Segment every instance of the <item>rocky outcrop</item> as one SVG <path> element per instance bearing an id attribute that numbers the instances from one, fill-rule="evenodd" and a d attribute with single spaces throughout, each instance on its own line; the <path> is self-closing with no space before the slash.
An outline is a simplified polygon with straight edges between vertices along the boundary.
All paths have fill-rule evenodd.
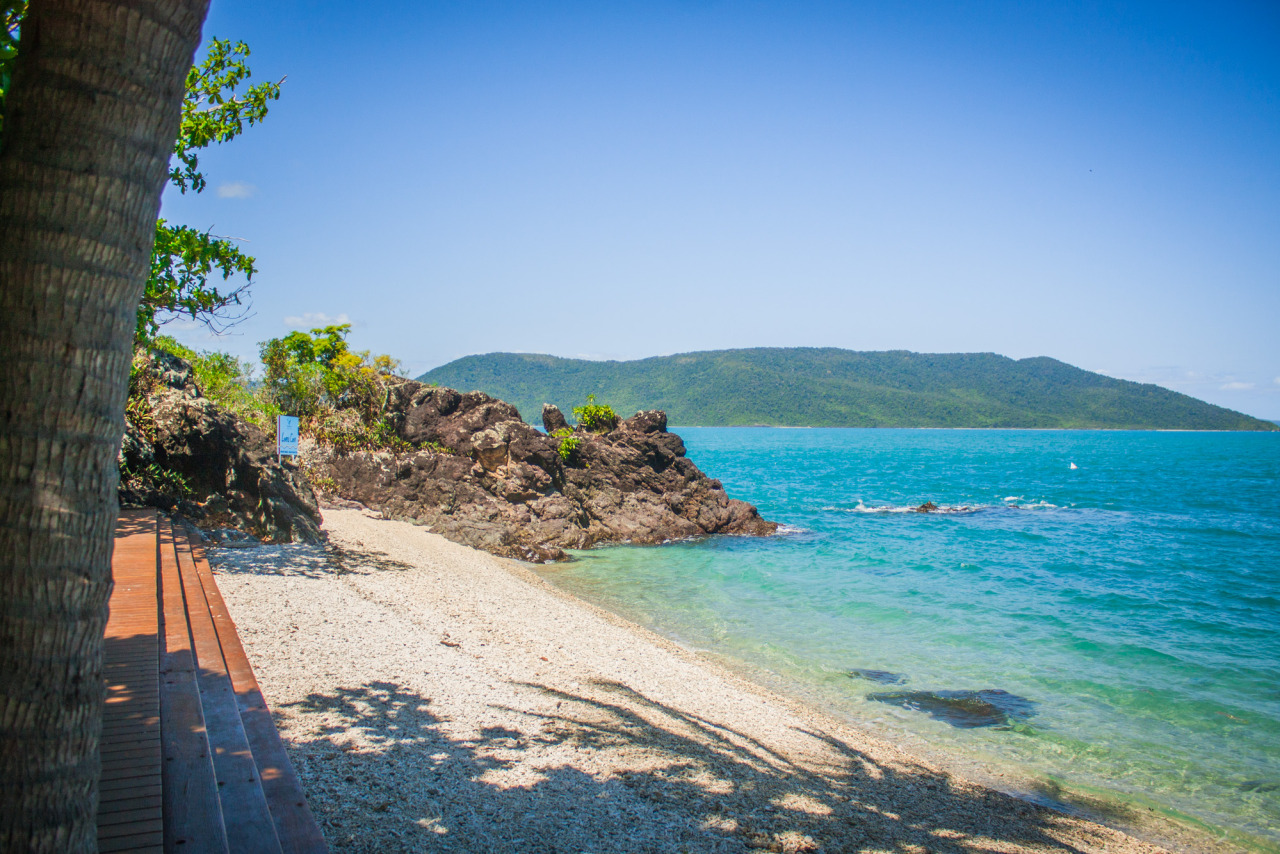
<path id="1" fill-rule="evenodd" d="M 137 390 L 129 407 L 120 458 L 122 471 L 121 504 L 127 506 L 152 506 L 182 514 L 202 528 L 228 527 L 248 531 L 268 542 L 317 542 L 322 539 L 317 501 L 311 488 L 294 461 L 277 461 L 273 437 L 204 397 L 195 384 L 189 364 L 166 353 L 153 353 L 138 367 Z"/>
<path id="2" fill-rule="evenodd" d="M 542 410 L 542 419 L 545 431 L 548 435 L 560 430 L 570 429 L 567 421 L 561 410 L 553 404 L 548 403 L 544 403 Z"/>
<path id="3" fill-rule="evenodd" d="M 341 452 L 313 445 L 304 450 L 304 462 L 338 497 L 359 502 L 392 518 L 413 520 L 452 540 L 504 556 L 537 561 L 563 559 L 565 548 L 584 548 L 604 542 L 652 543 L 711 534 L 771 534 L 778 526 L 761 518 L 753 506 L 727 496 L 720 482 L 706 477 L 687 456 L 681 437 L 668 432 L 664 412 L 641 412 L 601 434 L 575 429 L 569 441 L 544 434 L 522 420 L 514 407 L 478 392 L 464 393 L 405 380 L 390 391 L 389 423 L 414 450 Z M 568 428 L 556 407 L 544 407 L 543 422 L 550 430 Z"/>

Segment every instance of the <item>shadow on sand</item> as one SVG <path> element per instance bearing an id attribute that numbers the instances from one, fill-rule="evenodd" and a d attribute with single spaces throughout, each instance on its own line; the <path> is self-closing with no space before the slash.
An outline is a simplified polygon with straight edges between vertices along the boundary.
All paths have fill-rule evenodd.
<path id="1" fill-rule="evenodd" d="M 334 851 L 596 852 L 889 851 L 916 852 L 1078 851 L 1059 834 L 1063 815 L 996 792 L 952 784 L 948 778 L 918 765 L 887 767 L 827 733 L 809 732 L 829 748 L 831 759 L 822 767 L 800 767 L 744 734 L 656 702 L 622 684 L 588 682 L 577 695 L 526 682 L 518 685 L 541 695 L 541 715 L 509 710 L 518 727 L 493 726 L 468 741 L 451 738 L 429 699 L 389 682 L 373 682 L 292 703 L 311 730 L 287 734 L 296 767 Z M 572 766 L 582 751 L 603 771 L 588 774 Z M 1086 846 L 1104 848 L 1108 840 L 1100 835 Z M 351 735 L 358 735 L 363 747 L 353 748 Z"/>
<path id="2" fill-rule="evenodd" d="M 235 560 L 217 561 L 214 567 L 219 574 L 234 575 L 278 575 L 314 578 L 348 575 L 366 575 L 382 571 L 400 571 L 412 569 L 413 565 L 395 559 L 377 550 L 366 548 L 359 549 L 347 548 L 333 544 L 295 544 L 273 545 L 254 543 L 251 548 L 236 548 L 237 556 Z"/>

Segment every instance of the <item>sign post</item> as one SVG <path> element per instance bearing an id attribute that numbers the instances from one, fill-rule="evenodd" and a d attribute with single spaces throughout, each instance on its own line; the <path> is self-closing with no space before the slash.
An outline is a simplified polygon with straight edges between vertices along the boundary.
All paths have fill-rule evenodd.
<path id="1" fill-rule="evenodd" d="M 282 461 L 283 455 L 298 456 L 298 441 L 299 421 L 296 416 L 278 415 L 277 420 L 277 448 L 278 460 Z"/>

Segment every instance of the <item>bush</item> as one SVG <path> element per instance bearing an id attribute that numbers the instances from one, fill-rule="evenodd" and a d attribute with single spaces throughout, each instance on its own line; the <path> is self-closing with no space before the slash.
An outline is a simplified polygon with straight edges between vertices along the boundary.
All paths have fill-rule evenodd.
<path id="1" fill-rule="evenodd" d="M 595 404 L 595 394 L 588 394 L 586 405 L 579 407 L 574 407 L 572 412 L 579 425 L 592 432 L 605 433 L 615 428 L 620 421 L 619 417 L 610 406 L 603 404 Z"/>
<path id="2" fill-rule="evenodd" d="M 350 351 L 346 341 L 350 323 L 298 332 L 262 343 L 260 352 L 266 372 L 261 382 L 254 381 L 254 366 L 226 353 L 194 350 L 167 336 L 159 336 L 149 346 L 190 362 L 196 384 L 207 398 L 272 434 L 279 414 L 298 415 L 300 432 L 342 452 L 379 449 L 408 450 L 411 446 L 399 437 L 387 419 L 390 384 L 387 380 L 399 370 L 400 363 L 389 356 Z M 139 350 L 130 379 L 129 418 L 150 440 L 154 431 L 148 397 L 159 380 L 143 369 Z M 432 447 L 437 453 L 452 453 L 443 447 Z"/>
<path id="3" fill-rule="evenodd" d="M 309 333 L 294 332 L 283 338 L 270 340 L 261 344 L 261 356 L 266 369 L 264 384 L 267 396 L 280 410 L 299 417 L 302 433 L 321 437 L 321 424 L 335 411 L 352 411 L 357 412 L 369 435 L 390 436 L 389 428 L 383 422 L 388 401 L 388 377 L 399 371 L 400 363 L 386 354 L 370 358 L 369 351 L 351 352 L 345 340 L 351 328 L 350 323 L 313 329 Z"/>
<path id="4" fill-rule="evenodd" d="M 253 378 L 254 369 L 253 365 L 227 353 L 214 351 L 196 351 L 181 344 L 171 337 L 159 336 L 151 344 L 152 349 L 176 356 L 191 364 L 196 384 L 207 398 L 264 429 L 274 430 L 275 417 L 281 412 L 265 394 L 255 392 Z"/>
<path id="5" fill-rule="evenodd" d="M 558 453 L 562 460 L 568 461 L 572 454 L 577 450 L 581 443 L 581 438 L 574 435 L 570 429 L 562 428 L 551 433 L 552 437 L 559 438 L 560 442 L 558 448 Z"/>
<path id="6" fill-rule="evenodd" d="M 157 492 L 164 495 L 182 499 L 190 496 L 192 491 L 186 479 L 179 473 L 163 468 L 155 463 L 150 463 L 138 470 L 131 469 L 127 464 L 121 463 L 119 469 L 121 487 L 139 493 Z"/>
<path id="7" fill-rule="evenodd" d="M 341 453 L 359 450 L 371 450 L 388 449 L 397 451 L 408 450 L 411 446 L 397 435 L 389 423 L 380 419 L 368 425 L 355 410 L 341 410 L 327 414 L 316 422 L 314 429 L 314 437 L 318 443 L 330 446 Z"/>

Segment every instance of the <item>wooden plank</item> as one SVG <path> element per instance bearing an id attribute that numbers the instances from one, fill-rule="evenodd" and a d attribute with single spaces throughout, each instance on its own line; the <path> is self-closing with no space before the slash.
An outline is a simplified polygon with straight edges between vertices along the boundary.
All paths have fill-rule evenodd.
<path id="1" fill-rule="evenodd" d="M 153 734 L 148 732 L 117 740 L 102 751 L 102 762 L 115 761 L 119 757 L 127 757 L 140 755 L 137 751 L 147 749 L 153 749 L 159 752 L 160 739 L 158 733 Z"/>
<path id="2" fill-rule="evenodd" d="M 174 535 L 197 665 L 202 702 L 211 745 L 229 846 L 233 851 L 280 854 L 281 849 L 259 775 L 242 723 L 236 698 L 227 670 L 220 641 L 187 539 L 176 527 Z"/>
<path id="3" fill-rule="evenodd" d="M 236 696 L 244 727 L 271 811 L 282 850 L 294 854 L 326 854 L 328 848 L 319 826 L 309 808 L 304 793 L 256 679 L 237 631 L 219 591 L 202 547 L 188 536 L 188 543 L 221 646 L 229 677 Z"/>
<path id="4" fill-rule="evenodd" d="M 143 818 L 116 824 L 106 828 L 99 828 L 99 843 L 105 839 L 144 834 L 158 834 L 162 840 L 162 818 Z"/>
<path id="5" fill-rule="evenodd" d="M 102 768 L 99 779 L 103 785 L 114 781 L 156 779 L 162 776 L 154 771 L 150 762 L 118 763 L 111 766 Z"/>
<path id="6" fill-rule="evenodd" d="M 129 837 L 128 850 L 144 850 L 163 841 L 158 835 L 162 820 L 162 804 L 159 798 L 161 771 L 159 698 L 159 619 L 157 603 L 157 517 L 155 511 L 124 511 L 118 521 L 112 561 L 113 587 L 104 635 L 104 683 L 107 695 L 100 740 L 101 766 L 97 828 L 100 850 L 120 850 L 120 838 Z M 121 832 L 132 822 L 135 833 Z"/>
<path id="7" fill-rule="evenodd" d="M 101 781 L 99 787 L 100 801 L 108 800 L 107 793 L 113 793 L 112 798 L 121 796 L 138 797 L 162 794 L 161 778 L 153 775 L 143 778 L 131 778 L 119 780 Z"/>
<path id="8" fill-rule="evenodd" d="M 146 833 L 137 835 L 100 841 L 98 850 L 104 854 L 111 852 L 131 852 L 131 854 L 160 854 L 164 853 L 162 833 Z"/>
<path id="9" fill-rule="evenodd" d="M 127 740 L 154 733 L 158 728 L 159 718 L 136 718 L 121 716 L 108 726 L 104 726 L 102 738 L 107 738 Z"/>
<path id="10" fill-rule="evenodd" d="M 133 810 L 146 809 L 162 809 L 162 798 L 159 792 L 148 795 L 139 795 L 127 792 L 118 792 L 111 798 L 103 798 L 103 803 L 110 802 L 112 813 L 126 813 Z"/>
<path id="11" fill-rule="evenodd" d="M 195 669 L 186 607 L 171 526 L 161 525 L 159 540 L 160 585 L 162 608 L 160 667 L 164 816 L 163 842 L 166 850 L 188 852 L 229 852 Z"/>
<path id="12" fill-rule="evenodd" d="M 114 810 L 110 817 L 109 826 L 126 825 L 135 822 L 151 820 L 156 812 L 150 805 L 144 803 L 143 805 L 129 809 Z M 99 827 L 99 840 L 103 837 L 104 824 L 100 822 Z M 157 822 L 157 829 L 162 830 L 161 819 L 155 818 Z"/>

